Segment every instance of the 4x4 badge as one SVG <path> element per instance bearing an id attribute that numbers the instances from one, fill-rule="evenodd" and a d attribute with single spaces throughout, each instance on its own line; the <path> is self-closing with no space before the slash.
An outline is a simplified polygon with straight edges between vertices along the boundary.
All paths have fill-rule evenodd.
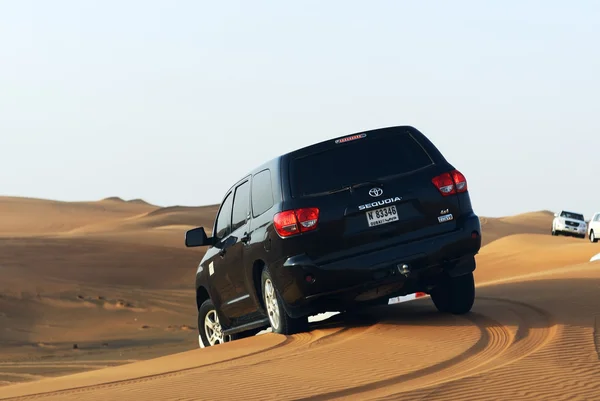
<path id="1" fill-rule="evenodd" d="M 373 197 L 377 197 L 382 195 L 383 194 L 383 190 L 380 188 L 376 188 L 376 187 L 369 190 L 369 195 Z"/>

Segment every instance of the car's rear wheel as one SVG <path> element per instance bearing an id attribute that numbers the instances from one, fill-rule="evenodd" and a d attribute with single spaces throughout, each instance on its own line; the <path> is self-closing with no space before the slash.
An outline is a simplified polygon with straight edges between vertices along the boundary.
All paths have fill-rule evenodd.
<path id="1" fill-rule="evenodd" d="M 205 300 L 199 309 L 198 316 L 199 344 L 201 348 L 213 346 L 234 340 L 235 339 L 231 335 L 225 336 L 215 307 L 213 303 L 210 299 Z"/>
<path id="2" fill-rule="evenodd" d="M 273 282 L 272 277 L 267 267 L 262 270 L 261 281 L 261 286 L 264 305 L 270 321 L 272 332 L 287 335 L 294 334 L 308 329 L 308 321 L 307 317 L 296 318 L 292 318 L 288 315 L 283 307 L 281 298 Z"/>
<path id="3" fill-rule="evenodd" d="M 430 294 L 434 304 L 439 311 L 445 313 L 460 314 L 464 314 L 470 311 L 474 303 L 475 295 L 475 286 L 473 272 L 468 274 L 455 277 L 445 277 L 442 281 Z"/>
<path id="4" fill-rule="evenodd" d="M 599 240 L 595 237 L 595 234 L 593 230 L 591 230 L 589 236 L 589 238 L 590 242 L 595 243 Z"/>

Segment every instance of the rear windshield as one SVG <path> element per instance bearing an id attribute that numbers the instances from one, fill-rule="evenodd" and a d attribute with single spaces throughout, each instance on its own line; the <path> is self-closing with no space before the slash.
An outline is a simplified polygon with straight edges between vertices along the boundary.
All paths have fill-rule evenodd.
<path id="1" fill-rule="evenodd" d="M 292 196 L 297 197 L 325 193 L 352 185 L 399 174 L 407 173 L 433 164 L 432 159 L 412 136 L 408 133 L 401 132 L 390 135 L 368 137 L 336 145 L 325 151 L 298 158 L 292 160 L 290 166 L 290 177 Z"/>
<path id="2" fill-rule="evenodd" d="M 583 222 L 584 218 L 583 215 L 576 213 L 568 212 L 564 211 L 561 213 L 561 217 L 565 217 L 571 219 L 578 220 L 582 220 Z"/>

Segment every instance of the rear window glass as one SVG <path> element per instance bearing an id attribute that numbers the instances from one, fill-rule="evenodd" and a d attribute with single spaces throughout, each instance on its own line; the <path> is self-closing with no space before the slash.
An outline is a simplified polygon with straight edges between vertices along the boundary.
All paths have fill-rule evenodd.
<path id="1" fill-rule="evenodd" d="M 296 197 L 324 193 L 342 188 L 350 185 L 413 171 L 430 165 L 434 162 L 417 141 L 408 133 L 397 133 L 395 134 L 361 139 L 338 145 L 325 151 L 293 159 L 290 166 L 290 177 L 292 196 Z"/>

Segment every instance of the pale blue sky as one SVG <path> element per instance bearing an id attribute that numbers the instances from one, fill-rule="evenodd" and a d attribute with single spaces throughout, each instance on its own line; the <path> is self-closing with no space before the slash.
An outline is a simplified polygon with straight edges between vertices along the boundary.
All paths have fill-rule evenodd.
<path id="1" fill-rule="evenodd" d="M 224 190 L 251 167 L 289 150 L 332 137 L 385 126 L 407 124 L 421 129 L 468 178 L 475 210 L 482 215 L 497 216 L 534 210 L 567 208 L 590 215 L 600 208 L 600 112 L 600 2 L 516 1 L 489 2 L 473 1 L 220 1 L 51 1 L 0 0 L 0 194 L 68 200 L 93 200 L 111 196 L 142 198 L 159 205 L 199 205 L 219 202 Z"/>

